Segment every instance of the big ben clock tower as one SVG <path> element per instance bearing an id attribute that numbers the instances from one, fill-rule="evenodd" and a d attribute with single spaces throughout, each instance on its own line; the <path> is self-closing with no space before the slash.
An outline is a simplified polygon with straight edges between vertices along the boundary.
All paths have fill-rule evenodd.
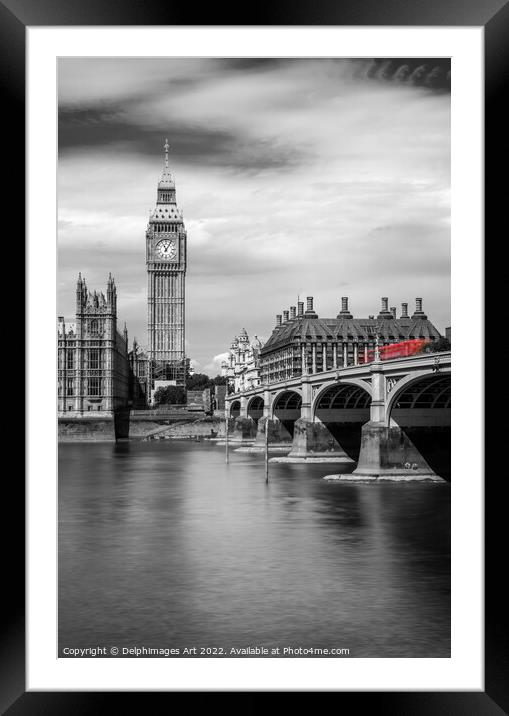
<path id="1" fill-rule="evenodd" d="M 169 145 L 166 139 L 164 146 L 164 166 L 158 185 L 156 206 L 150 213 L 146 236 L 146 262 L 148 278 L 148 342 L 151 388 L 157 382 L 184 386 L 186 373 L 185 344 L 185 283 L 186 261 L 186 233 L 183 220 L 182 212 L 177 208 L 174 179 L 169 169 L 168 158 Z"/>

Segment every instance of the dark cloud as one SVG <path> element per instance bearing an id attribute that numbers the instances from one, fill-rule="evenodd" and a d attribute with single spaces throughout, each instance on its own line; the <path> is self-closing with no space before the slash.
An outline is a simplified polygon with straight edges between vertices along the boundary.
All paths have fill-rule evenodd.
<path id="1" fill-rule="evenodd" d="M 450 85 L 450 80 L 451 79 L 447 80 L 447 76 L 443 69 L 439 66 L 435 66 L 432 71 L 427 74 L 424 80 L 424 84 L 428 87 L 435 88 L 443 85 L 442 84 L 447 81 Z"/>
<path id="2" fill-rule="evenodd" d="M 220 66 L 226 70 L 239 71 L 245 72 L 251 70 L 264 70 L 268 71 L 282 67 L 292 61 L 291 59 L 283 58 L 225 58 L 217 61 Z"/>
<path id="3" fill-rule="evenodd" d="M 165 122 L 164 133 L 171 138 L 171 149 L 172 159 L 192 165 L 207 165 L 223 166 L 247 172 L 256 172 L 264 169 L 293 167 L 301 163 L 305 155 L 305 149 L 289 142 L 273 141 L 266 137 L 255 139 L 226 129 L 210 128 L 197 124 L 193 125 L 169 119 Z M 83 109 L 64 109 L 59 112 L 59 152 L 61 156 L 74 150 L 87 148 L 117 150 L 147 157 L 161 155 L 162 128 L 144 127 L 124 119 L 123 109 L 126 105 L 106 107 L 102 106 Z"/>
<path id="4" fill-rule="evenodd" d="M 399 82 L 403 82 L 407 80 L 410 74 L 410 66 L 406 64 L 402 64 L 396 71 L 393 76 L 394 81 Z"/>
<path id="5" fill-rule="evenodd" d="M 413 58 L 409 59 L 399 58 L 397 59 L 372 59 L 366 71 L 365 76 L 370 79 L 382 80 L 388 82 L 408 83 L 413 86 L 425 87 L 432 90 L 444 92 L 450 92 L 450 58 L 427 58 L 423 59 Z"/>

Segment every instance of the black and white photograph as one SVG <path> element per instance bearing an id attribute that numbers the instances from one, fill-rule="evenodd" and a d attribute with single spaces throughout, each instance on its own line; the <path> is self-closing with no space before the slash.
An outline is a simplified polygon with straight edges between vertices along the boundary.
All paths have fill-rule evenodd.
<path id="1" fill-rule="evenodd" d="M 378 58 L 67 57 L 58 59 L 58 324 L 58 657 L 63 658 L 217 658 L 260 659 L 451 658 L 451 61 L 442 57 Z"/>

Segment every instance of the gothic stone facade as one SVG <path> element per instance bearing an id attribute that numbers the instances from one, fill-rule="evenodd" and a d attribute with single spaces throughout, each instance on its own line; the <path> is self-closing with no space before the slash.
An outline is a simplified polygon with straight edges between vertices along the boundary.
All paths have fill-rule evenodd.
<path id="1" fill-rule="evenodd" d="M 343 296 L 341 310 L 335 318 L 319 318 L 313 307 L 313 297 L 308 297 L 306 312 L 302 301 L 276 317 L 276 326 L 260 353 L 260 375 L 262 383 L 267 384 L 284 380 L 306 373 L 310 374 L 367 362 L 369 353 L 374 350 L 377 334 L 379 345 L 387 345 L 409 339 L 426 338 L 432 341 L 439 339 L 441 334 L 428 319 L 422 308 L 422 298 L 416 298 L 416 311 L 409 317 L 407 303 L 403 303 L 401 316 L 396 318 L 396 307 L 389 307 L 387 297 L 382 298 L 382 306 L 377 318 L 373 315 L 366 318 L 354 318 L 348 308 L 348 298 Z"/>
<path id="2" fill-rule="evenodd" d="M 138 409 L 146 408 L 149 402 L 150 396 L 150 361 L 147 352 L 141 348 L 135 338 L 133 341 L 133 346 L 128 355 L 130 368 L 130 390 L 129 390 L 133 408 Z"/>
<path id="3" fill-rule="evenodd" d="M 128 405 L 129 375 L 129 365 L 127 357 L 127 329 L 121 335 L 117 329 L 117 295 L 114 281 L 110 274 L 107 283 L 106 296 L 101 292 L 89 292 L 84 278 L 79 274 L 76 290 L 76 314 L 74 322 L 66 322 L 63 317 L 59 317 L 58 328 L 58 405 L 59 417 L 78 418 L 85 416 L 91 417 L 99 413 L 105 417 L 112 417 L 117 411 L 126 409 Z"/>
<path id="4" fill-rule="evenodd" d="M 186 234 L 182 213 L 178 208 L 176 202 L 175 182 L 168 166 L 168 143 L 166 139 L 164 166 L 158 185 L 156 206 L 150 214 L 148 227 L 146 233 L 146 263 L 148 278 L 148 350 L 151 388 L 156 380 L 167 380 L 179 385 L 185 385 L 186 370 L 185 351 L 185 285 L 186 263 Z"/>

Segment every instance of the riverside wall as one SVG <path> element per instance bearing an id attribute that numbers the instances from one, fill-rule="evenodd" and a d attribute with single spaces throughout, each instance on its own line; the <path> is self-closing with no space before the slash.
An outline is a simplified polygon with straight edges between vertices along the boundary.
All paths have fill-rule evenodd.
<path id="1" fill-rule="evenodd" d="M 58 442 L 114 442 L 119 440 L 132 439 L 136 440 L 166 438 L 182 439 L 191 438 L 224 437 L 224 419 L 219 416 L 207 416 L 203 413 L 180 411 L 172 411 L 167 413 L 152 411 L 132 411 L 113 415 L 89 416 L 58 416 Z"/>
<path id="2" fill-rule="evenodd" d="M 87 415 L 79 416 L 68 416 L 64 415 L 58 417 L 58 442 L 113 442 L 129 438 L 129 415 L 128 411 L 119 411 L 114 413 L 91 416 Z"/>

